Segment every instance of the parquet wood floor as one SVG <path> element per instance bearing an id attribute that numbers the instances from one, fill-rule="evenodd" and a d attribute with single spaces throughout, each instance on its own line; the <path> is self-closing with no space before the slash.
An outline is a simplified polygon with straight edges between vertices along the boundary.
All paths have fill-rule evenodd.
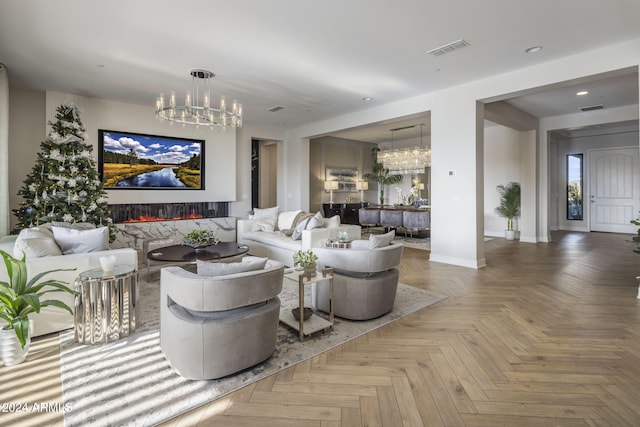
<path id="1" fill-rule="evenodd" d="M 446 300 L 189 413 L 168 422 L 164 426 L 408 426 L 462 426 L 466 427 L 511 426 L 640 426 L 640 305 L 636 276 L 640 274 L 640 258 L 631 252 L 629 236 L 612 234 L 555 232 L 550 244 L 529 244 L 496 239 L 486 243 L 487 268 L 476 270 L 428 262 L 424 251 L 406 249 L 401 268 L 401 282 L 449 296 Z"/>
<path id="2" fill-rule="evenodd" d="M 406 248 L 401 267 L 401 282 L 449 296 L 441 302 L 167 422 L 163 426 L 275 426 L 282 427 L 393 426 L 457 426 L 470 427 L 507 426 L 640 426 L 640 303 L 636 278 L 640 273 L 640 258 L 632 252 L 628 234 L 554 232 L 552 243 L 529 244 L 498 239 L 486 242 L 487 268 L 476 270 L 428 262 L 426 252 Z M 29 399 L 36 393 L 54 396 L 58 387 L 49 371 L 30 373 L 30 389 L 9 391 L 13 400 Z M 6 377 L 14 384 L 4 368 L 0 368 L 0 398 L 7 397 Z M 60 425 L 54 419 L 45 425 Z"/>

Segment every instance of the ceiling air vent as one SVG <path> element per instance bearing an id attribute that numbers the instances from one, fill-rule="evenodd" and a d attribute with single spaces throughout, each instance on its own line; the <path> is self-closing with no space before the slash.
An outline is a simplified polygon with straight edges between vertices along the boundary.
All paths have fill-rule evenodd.
<path id="1" fill-rule="evenodd" d="M 595 110 L 599 110 L 604 108 L 603 105 L 595 105 L 593 106 L 580 107 L 579 109 L 583 112 L 591 111 Z"/>
<path id="2" fill-rule="evenodd" d="M 274 106 L 270 108 L 266 111 L 275 112 L 279 111 L 285 108 L 281 106 Z"/>
<path id="3" fill-rule="evenodd" d="M 455 41 L 439 47 L 427 51 L 427 53 L 437 57 L 460 49 L 470 45 L 467 41 L 461 39 L 456 41 Z"/>

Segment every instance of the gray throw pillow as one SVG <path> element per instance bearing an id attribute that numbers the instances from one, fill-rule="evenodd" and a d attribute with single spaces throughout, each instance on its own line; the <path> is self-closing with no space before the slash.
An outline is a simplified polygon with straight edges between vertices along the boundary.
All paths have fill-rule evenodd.
<path id="1" fill-rule="evenodd" d="M 268 258 L 250 257 L 245 257 L 242 261 L 230 263 L 218 262 L 210 262 L 197 260 L 197 275 L 206 276 L 212 277 L 228 275 L 246 272 L 263 269 L 265 268 Z"/>
<path id="2" fill-rule="evenodd" d="M 305 230 L 310 230 L 315 228 L 319 228 L 324 226 L 324 219 L 321 212 L 317 212 L 313 217 L 307 218 L 300 222 L 296 227 L 292 235 L 292 240 L 300 240 L 302 236 L 302 232 Z"/>
<path id="3" fill-rule="evenodd" d="M 369 241 L 370 249 L 373 249 L 381 247 L 388 246 L 392 241 L 395 237 L 395 231 L 390 231 L 390 232 L 380 235 L 370 235 Z"/>

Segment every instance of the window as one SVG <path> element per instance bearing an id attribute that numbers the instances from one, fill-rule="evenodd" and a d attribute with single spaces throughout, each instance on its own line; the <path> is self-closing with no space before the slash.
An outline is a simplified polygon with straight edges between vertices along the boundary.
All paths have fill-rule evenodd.
<path id="1" fill-rule="evenodd" d="M 567 220 L 583 220 L 583 154 L 571 154 L 567 156 L 566 168 L 567 174 Z"/>

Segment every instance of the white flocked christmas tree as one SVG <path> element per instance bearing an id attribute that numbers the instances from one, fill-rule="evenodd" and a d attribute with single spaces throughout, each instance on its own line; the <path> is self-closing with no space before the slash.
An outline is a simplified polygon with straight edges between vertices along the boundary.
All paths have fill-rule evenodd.
<path id="1" fill-rule="evenodd" d="M 18 220 L 14 233 L 26 228 L 49 222 L 60 221 L 69 223 L 88 222 L 97 226 L 106 225 L 110 227 L 110 240 L 113 241 L 115 235 L 108 209 L 106 193 L 100 180 L 93 155 L 93 147 L 85 142 L 86 132 L 80 118 L 78 107 L 69 102 L 65 102 L 56 109 L 56 120 L 50 122 L 51 131 L 45 141 L 41 142 L 41 150 L 38 154 L 36 164 L 18 192 L 23 198 L 19 208 L 13 211 Z"/>

